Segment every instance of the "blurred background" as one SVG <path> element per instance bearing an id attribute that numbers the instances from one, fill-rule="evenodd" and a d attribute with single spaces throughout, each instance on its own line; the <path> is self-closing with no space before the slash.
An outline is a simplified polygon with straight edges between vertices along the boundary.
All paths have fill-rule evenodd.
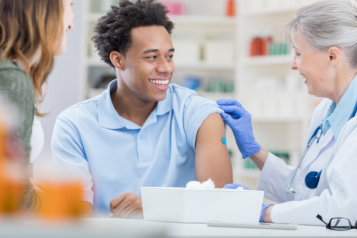
<path id="1" fill-rule="evenodd" d="M 174 60 L 176 69 L 172 82 L 197 91 L 198 94 L 209 99 L 233 98 L 239 100 L 252 115 L 254 132 L 258 142 L 273 153 L 290 164 L 297 165 L 300 157 L 313 110 L 319 101 L 308 95 L 302 78 L 297 72 L 293 72 L 290 68 L 294 53 L 291 47 L 282 41 L 279 30 L 295 15 L 299 8 L 311 3 L 316 0 L 162 0 L 170 12 L 169 16 L 175 25 L 172 35 L 175 52 Z M 56 118 L 60 112 L 72 105 L 100 94 L 115 77 L 114 70 L 102 62 L 96 52 L 90 39 L 97 20 L 109 10 L 111 5 L 117 5 L 118 0 L 74 0 L 73 10 L 75 15 L 74 30 L 69 32 L 68 50 L 66 54 L 56 59 L 56 67 L 49 79 L 47 95 L 43 106 L 44 112 L 50 112 L 49 116 L 41 120 L 45 133 L 45 146 L 40 156 L 33 164 L 33 174 L 35 178 L 39 173 L 41 165 L 51 160 L 51 137 Z M 243 184 L 254 189 L 260 172 L 249 159 L 242 160 L 231 131 L 227 129 L 228 146 L 234 170 L 234 182 Z"/>

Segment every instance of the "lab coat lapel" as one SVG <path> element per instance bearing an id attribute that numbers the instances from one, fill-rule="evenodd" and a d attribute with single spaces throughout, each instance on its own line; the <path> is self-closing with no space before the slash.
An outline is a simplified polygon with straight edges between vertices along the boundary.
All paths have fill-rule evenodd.
<path id="1" fill-rule="evenodd" d="M 324 137 L 326 138 L 321 139 L 317 147 L 313 152 L 310 157 L 310 159 L 305 165 L 303 169 L 304 173 L 303 174 L 306 172 L 305 170 L 310 168 L 311 164 L 315 162 L 319 157 L 319 156 L 324 149 L 330 144 L 331 140 L 334 140 L 333 134 L 332 130 L 329 130 Z M 314 142 L 313 146 L 316 146 L 316 142 Z"/>

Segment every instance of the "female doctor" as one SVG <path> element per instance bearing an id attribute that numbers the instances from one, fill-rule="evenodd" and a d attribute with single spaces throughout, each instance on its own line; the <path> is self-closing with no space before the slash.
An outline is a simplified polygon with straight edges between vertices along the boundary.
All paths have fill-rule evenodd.
<path id="1" fill-rule="evenodd" d="M 303 8 L 298 12 L 297 17 L 284 27 L 283 32 L 286 39 L 293 47 L 296 52 L 291 66 L 292 70 L 298 70 L 304 79 L 309 94 L 325 98 L 314 111 L 301 164 L 296 168 L 288 165 L 259 145 L 254 138 L 251 122 L 251 116 L 238 101 L 222 99 L 217 102 L 224 111 L 222 118 L 232 129 L 238 146 L 244 158 L 250 157 L 257 167 L 262 171 L 256 189 L 265 191 L 265 197 L 281 204 L 270 206 L 263 205 L 261 219 L 266 222 L 285 223 L 294 223 L 312 225 L 324 225 L 316 217 L 319 213 L 326 222 L 335 217 L 344 217 L 350 219 L 351 223 L 355 224 L 357 217 L 357 119 L 356 113 L 357 105 L 357 11 L 354 3 L 349 0 L 332 0 L 318 2 Z M 235 185 L 226 185 L 230 188 Z"/>

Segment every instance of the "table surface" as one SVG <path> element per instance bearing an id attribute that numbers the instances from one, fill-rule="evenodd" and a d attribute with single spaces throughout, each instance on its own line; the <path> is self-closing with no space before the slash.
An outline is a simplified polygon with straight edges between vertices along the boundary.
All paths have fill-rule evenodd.
<path id="1" fill-rule="evenodd" d="M 0 237 L 23 237 L 30 238 L 34 237 L 39 238 L 45 237 L 58 238 L 84 237 L 86 238 L 97 237 L 101 238 L 122 237 L 189 237 L 193 238 L 202 237 L 207 237 L 211 238 L 218 237 L 306 237 L 357 237 L 357 230 L 343 231 L 333 231 L 329 230 L 324 227 L 312 226 L 299 226 L 297 230 L 280 230 L 258 229 L 237 228 L 209 227 L 205 224 L 193 224 L 171 223 L 157 222 L 141 220 L 95 218 L 90 219 L 84 219 L 75 223 L 56 223 L 32 221 L 13 222 L 7 221 L 0 222 Z"/>

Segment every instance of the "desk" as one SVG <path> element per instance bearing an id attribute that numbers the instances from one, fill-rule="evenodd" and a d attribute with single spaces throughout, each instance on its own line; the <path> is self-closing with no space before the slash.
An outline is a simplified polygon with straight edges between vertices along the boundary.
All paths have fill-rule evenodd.
<path id="1" fill-rule="evenodd" d="M 276 238 L 291 237 L 297 238 L 302 237 L 357 237 L 357 230 L 343 231 L 331 231 L 323 227 L 307 226 L 299 226 L 297 230 L 278 230 L 256 229 L 208 227 L 206 224 L 190 224 L 170 223 L 156 222 L 141 220 L 115 219 L 96 218 L 84 219 L 77 223 L 69 223 L 55 224 L 39 222 L 0 222 L 0 237 L 23 238 L 36 238 L 70 238 L 74 237 L 79 238 L 106 238 L 123 237 L 127 238 L 132 237 L 145 237 L 192 238 L 205 237 L 209 238 L 222 237 L 244 237 L 248 238 L 265 237 L 272 237 Z"/>

